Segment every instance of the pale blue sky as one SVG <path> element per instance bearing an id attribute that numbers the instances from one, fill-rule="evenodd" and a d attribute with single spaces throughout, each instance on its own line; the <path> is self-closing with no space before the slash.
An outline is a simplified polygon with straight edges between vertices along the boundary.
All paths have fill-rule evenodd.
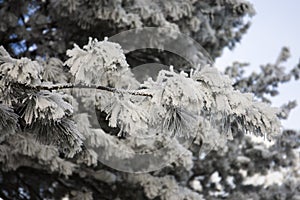
<path id="1" fill-rule="evenodd" d="M 246 34 L 242 39 L 241 43 L 237 45 L 233 51 L 225 50 L 221 58 L 217 59 L 216 66 L 222 69 L 230 64 L 234 61 L 251 62 L 250 70 L 258 70 L 261 64 L 274 63 L 280 51 L 281 47 L 285 46 L 289 47 L 292 55 L 286 64 L 288 70 L 293 67 L 299 62 L 300 56 L 300 0 L 248 0 L 253 3 L 256 13 L 256 15 L 251 19 L 252 25 Z M 272 99 L 274 106 L 279 106 L 288 101 L 296 99 L 299 106 L 291 112 L 289 119 L 283 122 L 284 128 L 292 128 L 300 130 L 300 82 L 293 81 L 279 86 L 280 95 Z"/>

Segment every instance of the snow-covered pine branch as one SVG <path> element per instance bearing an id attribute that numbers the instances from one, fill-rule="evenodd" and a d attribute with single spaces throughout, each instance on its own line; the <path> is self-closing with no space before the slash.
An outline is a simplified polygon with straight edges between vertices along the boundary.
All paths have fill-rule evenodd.
<path id="1" fill-rule="evenodd" d="M 65 63 L 69 68 L 75 83 L 51 83 L 44 81 L 54 79 L 52 71 L 45 73 L 45 63 L 40 64 L 25 58 L 17 59 L 11 58 L 5 50 L 1 48 L 0 60 L 1 74 L 0 86 L 2 90 L 1 102 L 15 107 L 19 116 L 24 122 L 23 129 L 36 135 L 39 141 L 57 146 L 60 151 L 71 157 L 80 152 L 84 139 L 87 147 L 99 146 L 104 147 L 111 146 L 128 148 L 127 152 L 133 151 L 141 146 L 147 146 L 150 150 L 155 142 L 161 145 L 164 143 L 161 139 L 166 136 L 184 138 L 194 137 L 198 138 L 195 142 L 199 144 L 200 137 L 207 146 L 220 147 L 225 145 L 224 138 L 232 139 L 230 124 L 234 123 L 240 131 L 268 137 L 280 132 L 280 124 L 276 115 L 278 111 L 265 103 L 255 101 L 253 95 L 234 90 L 230 79 L 219 73 L 215 67 L 205 66 L 198 70 L 192 71 L 190 75 L 183 72 L 177 73 L 172 69 L 160 71 L 156 80 L 149 79 L 141 84 L 133 76 L 120 45 L 106 40 L 100 41 L 90 38 L 89 43 L 82 49 L 77 45 L 66 53 L 70 57 Z M 118 136 L 123 135 L 130 137 L 158 135 L 149 143 L 134 140 L 122 140 L 112 139 L 117 136 L 106 135 L 102 129 L 96 129 L 91 125 L 78 129 L 77 124 L 81 122 L 73 119 L 73 105 L 69 101 L 81 102 L 87 114 L 92 106 L 106 113 L 110 126 L 120 128 Z M 81 97 L 79 90 L 96 88 L 96 94 L 87 93 Z M 62 65 L 59 61 L 52 61 L 49 65 Z M 64 89 L 74 89 L 71 93 Z M 89 163 L 96 162 L 89 159 Z M 2 123 L 3 127 L 8 126 Z"/>

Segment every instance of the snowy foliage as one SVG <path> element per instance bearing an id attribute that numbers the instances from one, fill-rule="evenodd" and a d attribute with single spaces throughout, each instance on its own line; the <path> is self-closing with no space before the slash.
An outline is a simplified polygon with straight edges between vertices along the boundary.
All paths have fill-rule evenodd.
<path id="1" fill-rule="evenodd" d="M 41 60 L 38 61 L 43 65 L 43 69 L 42 78 L 44 81 L 56 83 L 62 83 L 67 82 L 67 76 L 64 72 L 63 67 L 63 62 L 60 60 L 56 58 L 52 57 L 53 58 L 50 58 L 45 61 L 41 59 Z"/>
<path id="2" fill-rule="evenodd" d="M 162 200 L 177 199 L 195 200 L 199 200 L 203 199 L 202 196 L 195 192 L 187 188 L 178 185 L 174 178 L 175 177 L 170 176 L 158 177 L 154 177 L 148 174 L 144 175 L 129 175 L 129 181 L 136 182 L 142 186 L 143 187 L 147 197 L 150 199 L 154 199 L 159 196 Z"/>
<path id="3" fill-rule="evenodd" d="M 52 90 L 50 84 L 42 80 L 55 82 L 55 72 L 49 71 L 49 67 L 58 67 L 62 62 L 56 61 L 51 65 L 41 65 L 37 62 L 22 58 L 20 60 L 11 58 L 2 47 L 2 86 L 13 83 L 14 88 L 23 88 L 22 97 L 10 100 L 18 106 L 18 114 L 25 123 L 24 129 L 28 132 L 32 132 L 41 143 L 56 146 L 58 151 L 71 158 L 77 154 L 77 163 L 84 163 L 88 166 L 97 165 L 97 154 L 90 148 L 102 148 L 105 152 L 102 157 L 109 159 L 113 157 L 123 159 L 132 157 L 136 151 L 142 147 L 148 146 L 149 151 L 155 151 L 154 146 L 164 146 L 167 137 L 187 138 L 196 137 L 195 144 L 199 146 L 202 142 L 209 148 L 215 149 L 224 148 L 226 144 L 226 139 L 234 139 L 231 132 L 231 124 L 235 123 L 238 130 L 268 137 L 280 132 L 280 124 L 276 116 L 277 110 L 264 103 L 256 102 L 252 94 L 244 94 L 234 89 L 229 78 L 223 75 L 215 68 L 208 66 L 190 72 L 190 76 L 183 72 L 178 73 L 174 71 L 172 66 L 167 70 L 161 70 L 155 82 L 150 78 L 139 86 L 129 68 L 120 45 L 107 41 L 99 41 L 90 39 L 89 44 L 81 48 L 77 45 L 66 53 L 71 57 L 64 63 L 69 66 L 75 85 L 108 87 L 108 91 L 96 91 L 101 93 L 94 96 L 75 89 L 73 99 L 62 93 Z M 95 98 L 95 104 L 97 108 L 107 114 L 108 125 L 112 128 L 119 128 L 118 135 L 110 135 L 100 128 L 94 128 L 90 122 L 88 113 L 78 113 L 72 121 L 73 107 L 68 101 L 75 101 L 90 102 L 82 104 L 92 106 L 91 98 Z M 164 157 L 168 160 L 172 160 L 175 166 L 191 170 L 193 165 L 193 156 L 187 147 L 173 139 L 172 145 L 168 147 L 169 151 Z M 197 194 L 191 193 L 185 188 L 179 188 L 171 193 L 161 191 L 154 194 L 146 189 L 151 186 L 143 185 L 149 198 L 165 195 L 165 200 L 177 195 L 182 190 L 186 191 L 182 194 L 189 199 L 198 199 Z M 15 124 L 4 124 L 1 126 L 11 128 L 17 126 L 14 112 L 9 115 L 10 110 L 6 109 L 3 116 L 10 118 Z M 34 156 L 38 148 L 28 146 L 26 155 Z M 153 135 L 158 136 L 146 141 L 136 140 L 135 137 Z M 22 70 L 17 71 L 13 68 L 23 66 Z M 126 136 L 124 141 L 117 138 Z M 139 94 L 147 94 L 148 96 L 139 96 Z M 84 144 L 86 150 L 81 150 Z M 111 91 L 110 87 L 117 87 Z M 52 169 L 59 169 L 58 165 Z M 58 85 L 58 89 L 64 85 Z M 64 81 L 63 77 L 58 79 Z M 172 180 L 170 183 L 175 184 Z"/>
<path id="4" fill-rule="evenodd" d="M 105 41 L 99 42 L 90 38 L 89 44 L 85 46 L 81 50 L 76 44 L 73 50 L 67 50 L 67 55 L 72 57 L 64 63 L 70 67 L 70 71 L 73 75 L 78 83 L 82 82 L 86 84 L 110 85 L 110 79 L 116 77 L 118 79 L 121 75 L 128 67 L 125 56 L 122 51 L 120 45 L 112 43 Z M 112 85 L 113 87 L 116 85 Z"/>
<path id="5" fill-rule="evenodd" d="M 174 30 L 178 30 L 192 37 L 198 42 L 203 45 L 213 58 L 220 56 L 224 47 L 232 48 L 241 40 L 242 36 L 248 29 L 250 25 L 247 16 L 253 16 L 255 13 L 253 5 L 245 0 L 203 0 L 199 1 L 191 0 L 186 1 L 182 0 L 157 0 L 153 1 L 137 0 L 127 1 L 123 0 L 113 1 L 95 1 L 87 2 L 79 0 L 69 0 L 65 1 L 44 1 L 38 2 L 34 1 L 18 2 L 14 4 L 18 11 L 17 13 L 10 9 L 10 1 L 3 1 L 1 5 L 7 11 L 0 13 L 0 18 L 3 19 L 0 31 L 4 32 L 9 31 L 16 34 L 13 39 L 10 39 L 10 34 L 5 34 L 2 39 L 11 45 L 4 46 L 11 53 L 24 55 L 28 55 L 33 58 L 36 55 L 42 56 L 47 55 L 51 57 L 63 56 L 68 49 L 73 45 L 73 41 L 82 45 L 86 43 L 89 36 L 101 38 L 113 35 L 128 29 L 144 27 L 168 27 Z M 28 16 L 28 20 L 21 19 L 18 24 L 18 12 Z M 31 15 L 27 14 L 29 5 L 31 9 Z M 38 50 L 31 50 L 34 45 Z M 18 51 L 14 50 L 13 47 L 19 47 Z M 24 45 L 23 40 L 28 41 Z M 26 26 L 22 25 L 26 22 Z"/>
<path id="6" fill-rule="evenodd" d="M 205 48 L 213 59 L 220 56 L 224 47 L 233 48 L 250 26 L 247 17 L 255 14 L 252 4 L 244 0 L 175 0 L 169 1 L 161 0 L 147 1 L 143 0 L 93 1 L 72 0 L 60 1 L 5 1 L 0 1 L 0 36 L 1 40 L 0 57 L 0 198 L 19 198 L 62 199 L 145 199 L 209 199 L 230 198 L 235 199 L 258 198 L 274 199 L 282 191 L 290 194 L 286 199 L 299 196 L 297 185 L 299 178 L 299 133 L 288 131 L 269 148 L 254 144 L 245 134 L 251 134 L 269 139 L 280 136 L 281 130 L 279 118 L 286 118 L 296 103 L 292 101 L 279 109 L 271 107 L 267 94 L 277 95 L 277 86 L 294 78 L 299 79 L 299 64 L 287 74 L 281 65 L 289 56 L 288 48 L 284 48 L 275 63 L 263 66 L 261 72 L 246 77 L 241 62 L 227 68 L 224 75 L 199 57 L 193 67 L 162 51 L 152 52 L 146 56 L 141 52 L 128 53 L 118 44 L 106 38 L 128 29 L 147 27 L 166 27 L 171 39 L 176 39 L 179 33 L 184 33 Z M 131 168 L 145 167 L 145 172 L 156 164 L 136 155 L 145 155 L 149 152 L 155 156 L 160 156 L 164 167 L 153 172 L 135 175 L 121 172 L 103 165 L 99 160 L 131 161 Z M 248 186 L 247 178 L 279 171 L 284 172 L 293 169 L 281 180 L 287 184 L 265 187 L 266 183 L 255 187 L 259 192 L 240 193 Z M 157 73 L 154 78 L 139 82 L 133 73 L 136 65 L 154 62 L 170 66 L 169 70 L 165 68 Z M 165 39 L 159 32 L 148 39 L 150 44 L 161 44 Z M 195 47 L 185 53 L 193 58 L 202 53 Z M 178 44 L 184 49 L 191 44 Z M 138 42 L 133 39 L 129 43 Z M 163 146 L 165 151 L 159 151 Z"/>
<path id="7" fill-rule="evenodd" d="M 283 47 L 278 57 L 274 63 L 269 63 L 261 66 L 260 69 L 261 69 L 259 73 L 253 71 L 249 77 L 242 77 L 246 71 L 245 67 L 246 67 L 250 64 L 244 63 L 237 63 L 239 62 L 234 63 L 232 67 L 228 67 L 225 71 L 225 73 L 234 79 L 234 87 L 244 92 L 250 92 L 255 94 L 255 96 L 261 99 L 266 102 L 272 102 L 268 96 L 275 96 L 279 94 L 278 89 L 279 84 L 285 83 L 293 79 L 297 80 L 299 79 L 300 71 L 300 62 L 290 70 L 291 71 L 286 72 L 286 67 L 282 65 L 287 61 L 290 56 L 290 52 L 287 47 Z"/>
<path id="8" fill-rule="evenodd" d="M 129 68 L 121 48 L 118 44 L 106 41 L 99 41 L 90 39 L 89 44 L 81 48 L 77 45 L 66 53 L 71 57 L 65 62 L 70 68 L 70 72 L 74 76 L 75 84 L 90 85 L 100 85 L 110 87 L 118 86 L 114 92 L 104 92 L 96 99 L 98 108 L 106 113 L 110 128 L 119 127 L 118 137 L 126 135 L 130 138 L 139 135 L 150 135 L 156 132 L 162 131 L 178 137 L 196 137 L 195 133 L 199 134 L 206 144 L 215 148 L 221 144 L 225 145 L 224 136 L 232 140 L 231 123 L 236 123 L 239 130 L 268 137 L 280 132 L 280 125 L 276 115 L 277 110 L 264 103 L 256 102 L 251 94 L 243 94 L 233 89 L 231 82 L 228 78 L 220 74 L 217 69 L 206 66 L 201 69 L 191 72 L 190 76 L 184 72 L 176 73 L 171 66 L 170 71 L 164 70 L 160 71 L 156 81 L 150 79 L 140 85 L 139 90 L 135 90 L 136 93 L 145 93 L 151 96 L 145 97 L 132 95 L 121 89 L 129 87 L 130 82 L 126 81 L 125 85 L 121 85 L 123 77 L 129 76 L 132 83 L 137 84 Z M 44 90 L 36 91 L 29 87 L 27 93 L 23 93 L 23 99 L 16 99 L 19 103 L 20 117 L 24 120 L 26 129 L 35 133 L 40 141 L 46 144 L 55 144 L 67 156 L 72 157 L 81 150 L 82 141 L 86 138 L 87 146 L 120 148 L 119 152 L 131 152 L 134 146 L 139 146 L 136 140 L 128 141 L 123 141 L 108 135 L 102 129 L 93 129 L 88 119 L 88 115 L 78 115 L 77 120 L 79 124 L 83 119 L 86 124 L 81 124 L 79 129 L 70 118 L 73 112 L 73 108 L 64 98 L 63 94 L 51 91 L 51 84 L 48 91 Z M 26 70 L 22 70 L 17 73 L 3 73 L 7 71 L 13 72 L 19 62 L 23 63 L 24 59 L 12 59 L 2 47 L 2 64 L 4 85 L 10 83 L 13 79 L 17 83 L 34 86 L 40 79 L 42 68 L 36 61 L 25 60 L 27 64 L 22 64 Z M 206 125 L 212 130 L 217 130 L 211 138 L 205 130 Z M 130 155 L 113 152 L 107 152 L 107 158 L 113 154 L 126 157 Z M 122 151 L 122 146 L 129 149 L 126 151 Z M 166 136 L 157 136 L 157 140 Z M 94 97 L 85 96 L 85 99 Z"/>
<path id="9" fill-rule="evenodd" d="M 56 93 L 52 93 L 48 91 L 42 91 L 35 94 L 29 94 L 28 97 L 23 100 L 22 103 L 24 106 L 21 113 L 21 117 L 25 120 L 26 124 L 31 124 L 37 120 L 46 121 L 50 120 L 51 121 L 57 121 L 66 116 L 68 116 L 72 114 L 73 110 L 72 106 L 62 99 L 63 96 Z"/>
<path id="10" fill-rule="evenodd" d="M 0 104 L 0 131 L 1 133 L 0 138 L 0 142 L 4 141 L 6 139 L 5 137 L 10 134 L 14 134 L 16 131 L 18 127 L 17 128 L 18 119 L 18 115 L 14 113 L 14 111 L 10 108 L 2 104 Z"/>
<path id="11" fill-rule="evenodd" d="M 40 82 L 40 74 L 42 70 L 42 68 L 38 63 L 37 61 L 31 61 L 31 60 L 27 58 L 15 59 L 11 58 L 10 56 L 5 49 L 1 46 L 0 49 L 0 54 L 1 76 L 4 76 L 1 80 L 1 84 L 8 84 L 9 82 L 13 82 L 17 81 L 18 83 L 27 84 L 39 84 Z"/>

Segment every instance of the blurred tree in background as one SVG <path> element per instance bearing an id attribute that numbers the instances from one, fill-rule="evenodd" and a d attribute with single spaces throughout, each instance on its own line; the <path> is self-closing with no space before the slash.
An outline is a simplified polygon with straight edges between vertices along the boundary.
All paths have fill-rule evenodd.
<path id="1" fill-rule="evenodd" d="M 232 111 L 228 122 L 234 139 L 229 141 L 220 149 L 207 154 L 198 152 L 202 143 L 221 143 L 221 136 L 212 137 L 210 142 L 200 140 L 191 146 L 187 155 L 158 171 L 136 175 L 115 170 L 101 164 L 92 148 L 83 146 L 83 140 L 88 140 L 91 146 L 114 145 L 126 139 L 126 135 L 120 135 L 120 126 L 108 127 L 112 122 L 112 113 L 109 123 L 106 119 L 111 110 L 97 109 L 97 119 L 89 119 L 90 102 L 85 99 L 76 99 L 79 107 L 83 105 L 87 108 L 86 112 L 72 117 L 74 104 L 70 105 L 72 94 L 67 92 L 62 93 L 39 89 L 42 83 L 53 84 L 65 84 L 73 80 L 76 72 L 72 71 L 76 66 L 76 59 L 80 59 L 81 53 L 107 45 L 120 53 L 116 57 L 103 59 L 116 59 L 116 67 L 122 67 L 122 71 L 112 72 L 112 77 L 95 83 L 107 86 L 128 89 L 139 89 L 128 87 L 139 85 L 123 59 L 121 50 L 114 43 L 89 41 L 89 37 L 103 39 L 129 29 L 145 27 L 165 27 L 173 31 L 179 31 L 191 37 L 205 49 L 213 60 L 222 55 L 223 48 L 234 48 L 250 26 L 250 19 L 256 12 L 249 2 L 242 0 L 176 0 L 172 1 L 120 0 L 113 1 L 77 0 L 58 1 L 54 0 L 0 0 L 0 46 L 0 83 L 1 87 L 0 106 L 0 197 L 4 199 L 116 199 L 242 199 L 299 199 L 300 195 L 300 132 L 286 129 L 282 131 L 281 137 L 268 147 L 249 138 L 245 133 L 264 134 L 263 128 L 267 131 L 277 129 L 267 115 L 268 107 L 259 107 L 251 101 L 244 103 L 254 107 L 260 115 L 252 114 L 257 120 L 247 121 L 247 116 L 236 117 L 236 112 Z M 289 50 L 284 47 L 275 63 L 262 66 L 260 74 L 252 73 L 249 77 L 244 74 L 245 63 L 234 63 L 223 72 L 233 80 L 233 88 L 241 92 L 252 92 L 259 101 L 271 103 L 271 96 L 279 95 L 277 88 L 280 83 L 289 82 L 292 78 L 299 79 L 300 63 L 287 73 L 282 66 L 289 56 Z M 176 78 L 175 72 L 195 68 L 170 53 L 151 50 L 140 50 L 125 54 L 130 70 L 142 64 L 155 62 L 174 66 L 175 70 L 170 76 Z M 227 89 L 233 95 L 233 90 L 224 77 L 208 70 L 207 75 L 213 74 L 216 80 L 220 80 L 220 90 L 213 91 L 209 77 L 195 78 L 195 82 L 202 81 L 211 87 L 206 90 L 213 94 Z M 291 109 L 296 106 L 296 102 L 291 101 L 281 107 L 276 114 L 279 119 L 286 119 Z M 98 121 L 101 125 L 102 130 L 90 129 Z M 201 135 L 209 130 L 202 126 Z M 120 145 L 120 153 L 127 147 Z M 79 48 L 89 43 L 86 49 Z M 90 83 L 94 84 L 95 79 L 89 79 Z M 115 80 L 124 78 L 123 83 Z M 72 49 L 75 43 L 80 47 Z M 242 96 L 239 92 L 235 98 Z M 200 75 L 205 76 L 202 69 Z M 180 77 L 184 81 L 189 79 Z"/>

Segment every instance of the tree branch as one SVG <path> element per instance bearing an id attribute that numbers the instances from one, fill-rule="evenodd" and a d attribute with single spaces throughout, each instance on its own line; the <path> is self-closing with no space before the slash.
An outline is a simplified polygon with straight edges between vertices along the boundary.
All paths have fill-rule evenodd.
<path id="1" fill-rule="evenodd" d="M 129 90 L 113 88 L 99 85 L 88 85 L 74 84 L 68 83 L 66 84 L 62 84 L 44 85 L 37 85 L 33 86 L 33 85 L 20 84 L 23 88 L 27 89 L 40 90 L 48 90 L 50 91 L 55 90 L 68 89 L 72 88 L 89 89 L 96 89 L 111 92 L 121 94 L 128 94 L 138 96 L 154 97 L 152 96 L 154 95 L 137 90 Z"/>

